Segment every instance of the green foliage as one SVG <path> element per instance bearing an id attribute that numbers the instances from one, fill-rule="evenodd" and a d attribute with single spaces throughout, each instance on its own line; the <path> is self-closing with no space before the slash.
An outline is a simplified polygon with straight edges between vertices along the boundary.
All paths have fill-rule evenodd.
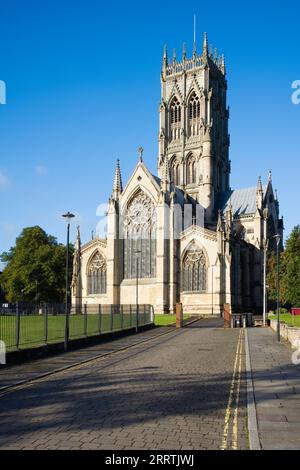
<path id="1" fill-rule="evenodd" d="M 1 277 L 1 283 L 8 301 L 13 302 L 18 300 L 35 301 L 39 302 L 44 301 L 62 302 L 64 300 L 65 286 L 65 269 L 66 249 L 64 245 L 57 243 L 56 238 L 48 234 L 38 226 L 23 229 L 22 233 L 16 240 L 16 245 L 7 252 L 1 253 L 0 260 L 6 264 Z M 74 247 L 70 246 L 70 260 L 72 260 L 73 248 Z M 69 278 L 71 281 L 72 265 L 70 261 L 70 269 Z"/>
<path id="2" fill-rule="evenodd" d="M 300 306 L 300 227 L 298 224 L 293 230 L 289 238 L 286 243 L 284 255 L 281 265 L 281 295 L 283 304 L 288 304 L 292 306 Z"/>
<path id="3" fill-rule="evenodd" d="M 286 240 L 285 251 L 280 254 L 280 293 L 281 305 L 290 306 L 300 306 L 300 225 L 295 226 L 289 238 Z M 268 254 L 267 267 L 267 272 L 268 298 L 271 300 L 276 301 L 277 297 L 277 272 L 276 253 L 272 252 Z"/>
<path id="4" fill-rule="evenodd" d="M 277 297 L 277 283 L 276 278 L 277 280 L 276 261 L 276 253 L 272 251 L 268 253 L 267 262 L 267 278 L 268 294 L 268 298 L 269 300 L 276 301 Z"/>

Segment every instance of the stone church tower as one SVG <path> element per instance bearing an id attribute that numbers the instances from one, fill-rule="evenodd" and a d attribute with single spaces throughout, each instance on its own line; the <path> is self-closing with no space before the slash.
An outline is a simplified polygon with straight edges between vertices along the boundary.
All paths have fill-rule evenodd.
<path id="1" fill-rule="evenodd" d="M 260 312 L 263 304 L 263 271 L 264 247 L 272 248 L 273 237 L 277 232 L 282 238 L 283 222 L 279 215 L 278 195 L 273 190 L 271 172 L 264 186 L 259 176 L 256 184 L 249 188 L 230 189 L 230 174 L 228 121 L 229 115 L 226 100 L 227 86 L 224 56 L 218 58 L 217 51 L 212 54 L 205 33 L 201 55 L 194 46 L 192 57 L 188 59 L 184 46 L 181 61 L 177 61 L 176 53 L 170 63 L 165 47 L 161 75 L 161 100 L 159 108 L 159 152 L 157 162 L 158 176 L 151 174 L 143 160 L 143 149 L 139 148 L 138 161 L 127 184 L 123 186 L 119 161 L 117 163 L 111 196 L 108 203 L 107 236 L 103 238 L 96 237 L 82 246 L 78 229 L 72 286 L 72 301 L 78 313 L 86 303 L 93 306 L 112 304 L 133 305 L 138 297 L 140 303 L 153 305 L 155 313 L 174 313 L 176 303 L 182 303 L 184 312 L 207 316 L 220 316 L 226 302 L 233 312 L 249 311 Z"/>
<path id="2" fill-rule="evenodd" d="M 173 62 L 169 63 L 165 47 L 161 77 L 161 91 L 159 145 L 158 172 L 161 178 L 164 160 L 168 158 L 172 183 L 185 191 L 205 208 L 205 215 L 206 223 L 216 219 L 215 202 L 220 194 L 229 189 L 230 164 L 228 154 L 229 145 L 228 124 L 229 112 L 226 103 L 226 97 L 227 83 L 225 75 L 225 65 L 224 56 L 218 59 L 216 49 L 214 57 L 208 51 L 207 37 L 205 33 L 202 54 L 198 57 L 195 44 L 192 58 L 188 59 L 186 55 L 185 46 L 183 47 L 182 60 L 178 62 L 174 51 Z"/>

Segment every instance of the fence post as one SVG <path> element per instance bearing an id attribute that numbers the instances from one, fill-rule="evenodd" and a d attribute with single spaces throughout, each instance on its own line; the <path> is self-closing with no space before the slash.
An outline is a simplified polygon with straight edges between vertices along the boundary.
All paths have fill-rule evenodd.
<path id="1" fill-rule="evenodd" d="M 123 305 L 120 305 L 121 315 L 121 328 L 123 331 L 124 325 L 124 316 Z"/>
<path id="2" fill-rule="evenodd" d="M 132 306 L 130 303 L 130 327 L 132 327 Z"/>
<path id="3" fill-rule="evenodd" d="M 146 304 L 144 304 L 144 326 L 146 323 Z"/>
<path id="4" fill-rule="evenodd" d="M 45 304 L 44 321 L 44 330 L 45 340 L 45 344 L 47 344 L 48 340 L 48 306 L 49 305 Z"/>
<path id="5" fill-rule="evenodd" d="M 110 330 L 113 331 L 113 306 L 111 303 L 110 318 Z"/>
<path id="6" fill-rule="evenodd" d="M 19 349 L 20 341 L 20 316 L 19 307 L 19 303 L 17 300 L 16 305 L 16 348 Z"/>
<path id="7" fill-rule="evenodd" d="M 84 336 L 87 337 L 87 304 L 84 304 Z"/>
<path id="8" fill-rule="evenodd" d="M 99 304 L 98 307 L 98 333 L 101 334 L 101 304 Z"/>

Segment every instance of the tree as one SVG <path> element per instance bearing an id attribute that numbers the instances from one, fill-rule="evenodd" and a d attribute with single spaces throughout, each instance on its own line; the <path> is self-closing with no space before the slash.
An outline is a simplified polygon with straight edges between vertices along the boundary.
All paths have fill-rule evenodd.
<path id="1" fill-rule="evenodd" d="M 272 251 L 271 250 L 268 254 L 267 259 L 267 277 L 268 295 L 268 299 L 275 302 L 277 298 L 277 269 L 276 252 Z"/>
<path id="2" fill-rule="evenodd" d="M 282 288 L 281 291 L 282 303 L 291 306 L 300 306 L 300 225 L 295 226 L 289 238 L 287 239 L 285 249 L 284 256 L 281 265 L 281 284 Z"/>
<path id="3" fill-rule="evenodd" d="M 33 301 L 61 302 L 64 301 L 65 289 L 65 272 L 66 248 L 63 244 L 58 244 L 56 238 L 48 234 L 38 226 L 25 228 L 16 240 L 16 245 L 7 252 L 1 253 L 0 258 L 6 265 L 1 276 L 1 283 L 8 301 L 12 302 L 20 300 Z M 70 263 L 69 281 L 71 281 L 72 275 L 72 263 Z M 73 247 L 70 245 L 70 260 L 73 253 Z"/>

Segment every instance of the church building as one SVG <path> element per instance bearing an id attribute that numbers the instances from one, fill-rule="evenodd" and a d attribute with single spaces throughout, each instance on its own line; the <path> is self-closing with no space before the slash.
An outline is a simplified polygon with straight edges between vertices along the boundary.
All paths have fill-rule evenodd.
<path id="1" fill-rule="evenodd" d="M 263 273 L 264 249 L 272 249 L 274 234 L 283 235 L 283 220 L 279 216 L 279 205 L 276 193 L 273 189 L 271 171 L 264 186 L 259 178 L 251 188 L 232 189 L 230 185 L 231 163 L 229 157 L 230 138 L 228 131 L 229 110 L 226 103 L 227 87 L 225 60 L 210 50 L 205 33 L 201 55 L 194 46 L 192 58 L 187 58 L 184 45 L 181 60 L 177 60 L 175 52 L 170 62 L 165 47 L 161 73 L 161 99 L 159 107 L 159 143 L 156 176 L 150 172 L 143 161 L 143 148 L 139 149 L 138 162 L 127 184 L 123 186 L 119 161 L 117 163 L 112 192 L 108 205 L 107 236 L 102 239 L 98 237 L 81 246 L 79 228 L 75 248 L 71 303 L 81 309 L 84 304 L 134 304 L 138 302 L 152 305 L 156 314 L 173 313 L 178 302 L 182 304 L 184 313 L 202 316 L 221 316 L 225 302 L 229 305 L 232 312 L 261 312 L 263 303 Z"/>

